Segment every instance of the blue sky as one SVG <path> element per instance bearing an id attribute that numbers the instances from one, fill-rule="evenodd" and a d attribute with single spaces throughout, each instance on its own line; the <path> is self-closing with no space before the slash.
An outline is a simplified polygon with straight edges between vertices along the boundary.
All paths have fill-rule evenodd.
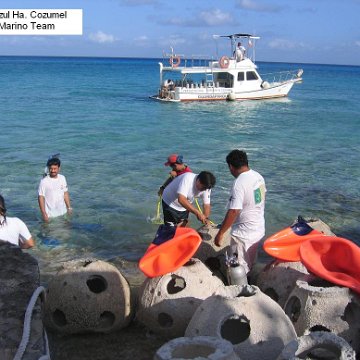
<path id="1" fill-rule="evenodd" d="M 212 38 L 213 34 L 225 35 L 240 32 L 251 33 L 262 37 L 257 43 L 257 61 L 274 61 L 333 64 L 360 65 L 360 28 L 359 24 L 360 0 L 223 0 L 219 1 L 211 0 L 96 0 L 1 0 L 1 9 L 33 9 L 79 8 L 83 9 L 83 36 L 0 36 L 0 55 L 33 55 L 123 57 L 161 57 L 163 50 L 170 52 L 170 46 L 174 47 L 176 54 L 215 56 L 217 46 L 220 51 L 225 51 L 225 40 L 216 45 Z"/>

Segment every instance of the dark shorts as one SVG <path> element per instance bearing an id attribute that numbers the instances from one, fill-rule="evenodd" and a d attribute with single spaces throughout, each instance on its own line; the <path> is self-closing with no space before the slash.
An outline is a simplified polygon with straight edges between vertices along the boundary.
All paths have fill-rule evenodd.
<path id="1" fill-rule="evenodd" d="M 178 224 L 182 222 L 183 220 L 187 220 L 189 216 L 189 211 L 185 210 L 186 211 L 179 211 L 175 209 L 172 208 L 162 200 L 162 204 L 164 219 L 164 224 L 169 223 Z"/>

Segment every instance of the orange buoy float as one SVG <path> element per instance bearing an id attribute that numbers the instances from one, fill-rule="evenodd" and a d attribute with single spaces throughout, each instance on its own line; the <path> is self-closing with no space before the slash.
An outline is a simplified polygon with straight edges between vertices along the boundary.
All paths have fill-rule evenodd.
<path id="1" fill-rule="evenodd" d="M 180 65 L 181 61 L 181 60 L 180 56 L 174 55 L 169 58 L 169 62 L 172 67 L 178 67 Z"/>
<path id="2" fill-rule="evenodd" d="M 230 63 L 230 59 L 226 56 L 222 56 L 219 61 L 219 64 L 221 68 L 228 68 Z"/>
<path id="3" fill-rule="evenodd" d="M 300 249 L 300 253 L 301 261 L 308 270 L 321 278 L 333 283 L 347 287 L 360 294 L 360 248 L 350 240 L 334 236 L 318 236 L 310 239 L 301 244 Z"/>
<path id="4" fill-rule="evenodd" d="M 144 255 L 139 262 L 139 268 L 146 276 L 151 278 L 163 275 L 175 271 L 187 262 L 194 255 L 201 243 L 201 238 L 197 231 L 191 228 L 168 226 L 170 225 L 164 224 L 165 225 L 160 225 L 155 238 L 148 248 Z"/>
<path id="5" fill-rule="evenodd" d="M 314 229 L 300 216 L 299 216 L 296 223 L 276 233 L 268 238 L 264 241 L 263 248 L 265 252 L 274 257 L 281 260 L 293 262 L 294 261 L 300 261 L 300 254 L 299 249 L 301 244 L 305 241 L 315 236 L 327 236 L 322 233 Z"/>

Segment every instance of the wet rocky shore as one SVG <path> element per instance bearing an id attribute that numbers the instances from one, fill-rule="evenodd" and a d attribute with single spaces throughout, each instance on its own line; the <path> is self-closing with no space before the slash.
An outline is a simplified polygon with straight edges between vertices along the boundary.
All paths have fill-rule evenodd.
<path id="1" fill-rule="evenodd" d="M 160 359 L 158 349 L 178 345 L 177 352 L 191 348 L 190 360 L 196 347 L 185 342 L 206 336 L 229 341 L 230 349 L 249 360 L 258 359 L 259 352 L 264 353 L 263 359 L 270 360 L 277 359 L 288 360 L 299 346 L 304 354 L 312 353 L 314 348 L 327 352 L 325 359 L 335 359 L 343 351 L 349 360 L 355 360 L 355 352 L 360 350 L 359 338 L 360 300 L 358 294 L 345 287 L 337 286 L 309 273 L 301 261 L 290 262 L 274 260 L 270 262 L 257 262 L 247 278 L 252 285 L 242 285 L 227 286 L 221 260 L 227 247 L 216 249 L 213 245 L 216 228 L 209 227 L 197 230 L 203 240 L 194 258 L 174 272 L 153 278 L 146 278 L 138 268 L 137 263 L 127 262 L 119 258 L 109 259 L 105 262 L 98 259 L 79 259 L 58 264 L 62 267 L 56 274 L 40 274 L 38 262 L 30 254 L 9 243 L 0 241 L 0 284 L 0 330 L 3 335 L 0 339 L 0 359 L 46 360 L 127 359 L 153 360 L 156 352 L 156 359 Z M 28 332 L 22 355 L 13 357 L 19 351 L 23 328 Z M 32 303 L 30 330 L 23 323 L 27 316 Z M 329 229 L 322 230 L 323 234 L 332 236 Z M 45 356 L 48 344 L 50 357 Z M 38 299 L 34 302 L 34 294 L 39 294 Z"/>
<path id="2" fill-rule="evenodd" d="M 22 338 L 25 312 L 34 291 L 42 284 L 46 287 L 46 282 L 52 280 L 50 275 L 40 276 L 39 268 L 36 259 L 16 246 L 0 241 L 0 261 L 1 265 L 0 272 L 0 331 L 2 335 L 0 339 L 0 360 L 13 360 Z M 126 328 L 110 333 L 91 333 L 64 335 L 46 329 L 51 360 L 80 360 L 84 359 L 101 360 L 110 360 L 114 359 L 131 360 L 135 359 L 142 360 L 152 359 L 155 353 L 166 341 L 152 334 L 134 318 Z M 45 354 L 46 344 L 43 331 L 44 327 L 42 316 L 41 302 L 39 298 L 33 307 L 29 339 L 22 360 L 36 360 Z M 131 289 L 135 302 L 138 287 L 145 277 L 137 270 L 136 264 L 128 263 L 118 259 L 113 259 L 113 265 L 119 267 L 124 272 L 132 287 Z"/>

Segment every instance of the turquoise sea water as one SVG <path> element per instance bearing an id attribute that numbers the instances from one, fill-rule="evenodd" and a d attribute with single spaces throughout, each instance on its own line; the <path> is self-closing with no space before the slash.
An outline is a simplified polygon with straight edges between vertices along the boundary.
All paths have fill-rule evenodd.
<path id="1" fill-rule="evenodd" d="M 267 184 L 266 233 L 270 235 L 287 226 L 299 215 L 320 218 L 329 225 L 336 234 L 360 243 L 360 149 L 359 140 L 360 118 L 360 67 L 300 64 L 258 63 L 261 73 L 304 68 L 303 83 L 294 86 L 287 100 L 175 104 L 160 103 L 147 98 L 158 91 L 158 59 L 144 59 L 0 57 L 0 193 L 7 199 L 8 215 L 21 217 L 37 240 L 37 248 L 29 251 L 38 258 L 42 272 L 53 273 L 61 261 L 91 256 L 107 260 L 118 258 L 133 262 L 138 260 L 154 237 L 158 227 L 147 220 L 156 215 L 157 190 L 167 176 L 169 170 L 163 164 L 170 153 L 180 153 L 195 172 L 210 170 L 217 176 L 217 184 L 212 195 L 212 220 L 217 224 L 223 219 L 228 192 L 233 180 L 224 161 L 228 152 L 235 148 L 246 149 L 252 167 L 264 176 Z M 42 224 L 37 203 L 37 189 L 48 155 L 61 152 L 62 170 L 68 182 L 74 213 L 72 219 L 57 219 L 48 224 Z M 192 217 L 192 226 L 196 228 L 201 225 Z"/>

